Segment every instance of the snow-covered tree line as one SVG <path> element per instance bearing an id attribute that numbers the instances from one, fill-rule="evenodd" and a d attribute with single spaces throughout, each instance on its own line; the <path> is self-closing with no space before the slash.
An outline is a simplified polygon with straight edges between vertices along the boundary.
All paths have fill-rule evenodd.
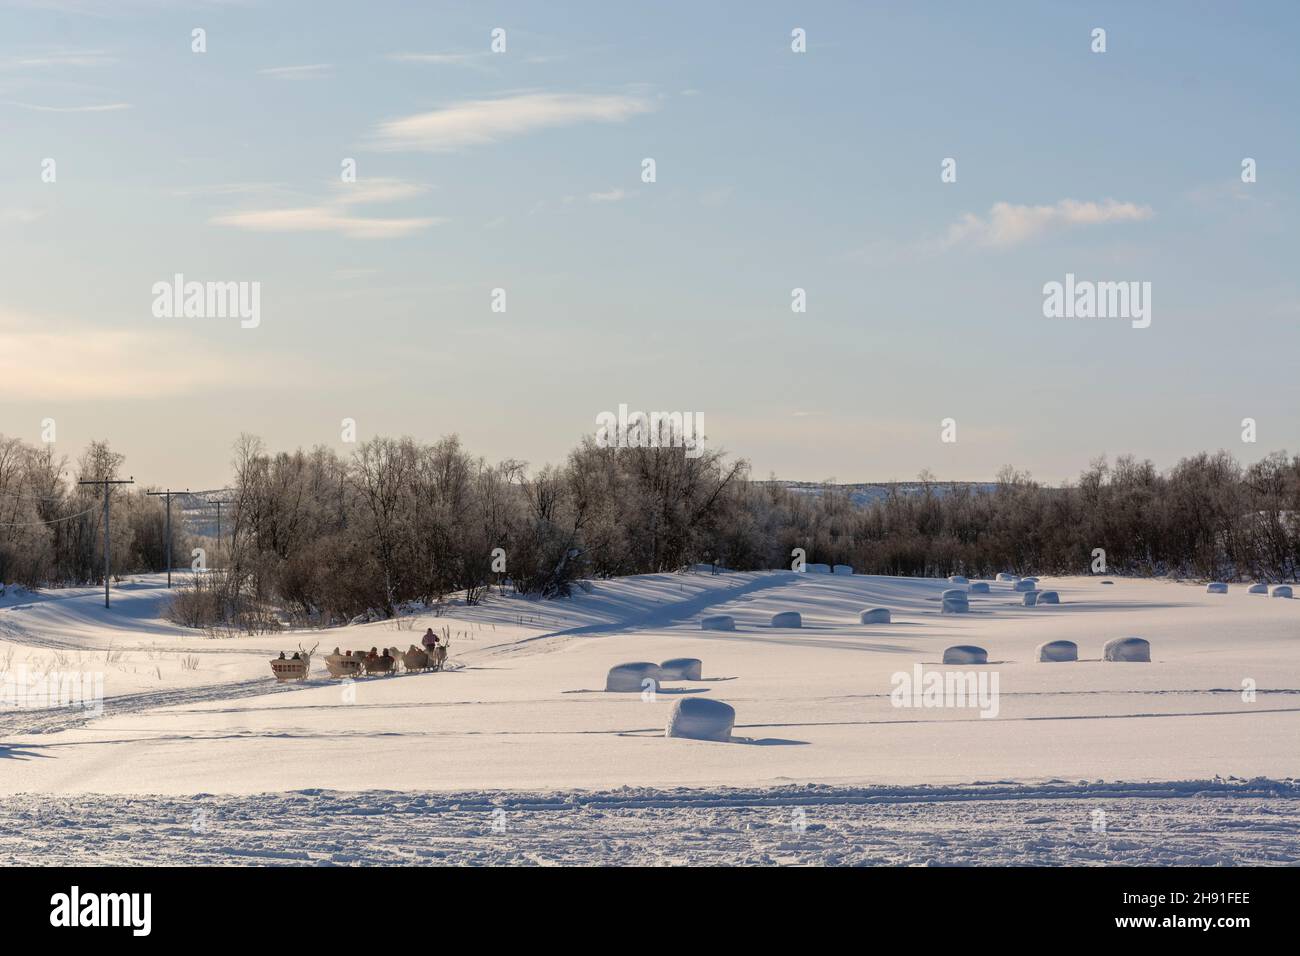
<path id="1" fill-rule="evenodd" d="M 1295 580 L 1300 564 L 1300 459 L 1278 452 L 1245 467 L 1226 452 L 1195 454 L 1165 471 L 1131 457 L 1094 461 L 1073 483 L 1049 487 L 1007 468 L 990 487 L 922 480 L 864 505 L 832 482 L 810 491 L 750 478 L 746 463 L 712 450 L 691 458 L 680 448 L 605 448 L 585 440 L 560 464 L 530 471 L 521 461 L 488 462 L 467 452 L 455 436 L 427 444 L 408 438 L 374 438 L 345 455 L 328 448 L 271 453 L 251 435 L 236 442 L 231 496 L 225 510 L 222 548 L 208 555 L 209 572 L 178 606 L 178 618 L 192 624 L 228 623 L 255 629 L 288 619 L 325 624 L 365 614 L 392 615 L 407 603 L 433 604 L 455 593 L 476 601 L 494 585 L 544 597 L 566 593 L 579 578 L 674 570 L 699 562 L 737 569 L 789 568 L 796 548 L 811 562 L 852 565 L 860 573 L 915 575 L 1022 573 L 1180 574 L 1225 579 Z M 102 566 L 102 491 L 75 481 L 120 474 L 123 462 L 105 443 L 93 443 L 71 467 L 46 449 L 0 438 L 0 580 L 40 585 L 98 582 Z M 162 502 L 135 486 L 113 492 L 114 573 L 163 569 L 165 541 Z M 174 520 L 175 565 L 188 565 L 192 543 Z"/>
<path id="2" fill-rule="evenodd" d="M 0 434 L 0 583 L 18 583 L 29 587 L 97 583 L 103 580 L 103 487 L 78 485 L 78 481 L 122 477 L 123 456 L 112 451 L 107 442 L 92 442 L 73 463 L 55 453 L 50 445 L 34 446 Z M 148 497 L 143 486 L 119 486 L 112 490 L 110 539 L 113 574 L 165 569 L 166 516 L 161 499 Z M 173 555 L 188 554 L 183 526 L 173 521 Z"/>

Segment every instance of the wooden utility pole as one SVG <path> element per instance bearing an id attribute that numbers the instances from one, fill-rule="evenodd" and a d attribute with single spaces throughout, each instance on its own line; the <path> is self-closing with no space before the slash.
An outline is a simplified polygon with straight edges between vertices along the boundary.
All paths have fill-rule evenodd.
<path id="1" fill-rule="evenodd" d="M 215 504 L 217 508 L 216 525 L 217 537 L 216 535 L 217 553 L 214 558 L 219 558 L 221 542 L 221 510 L 223 502 L 219 499 L 208 499 L 208 504 Z"/>
<path id="2" fill-rule="evenodd" d="M 78 481 L 79 485 L 104 485 L 104 513 L 103 517 L 104 531 L 104 571 L 105 607 L 110 609 L 110 584 L 111 574 L 110 529 L 111 505 L 110 486 L 134 484 L 133 478 L 126 480 L 104 479 Z"/>
<path id="3" fill-rule="evenodd" d="M 171 584 L 172 561 L 171 504 L 171 495 L 183 493 L 169 489 L 165 491 L 147 492 L 148 496 L 164 496 L 166 503 L 166 547 L 167 586 L 170 590 Z M 184 493 L 190 493 L 187 488 Z"/>

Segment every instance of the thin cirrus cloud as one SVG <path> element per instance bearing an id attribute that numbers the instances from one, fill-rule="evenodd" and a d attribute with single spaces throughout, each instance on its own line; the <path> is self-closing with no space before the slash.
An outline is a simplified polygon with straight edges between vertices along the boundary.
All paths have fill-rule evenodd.
<path id="1" fill-rule="evenodd" d="M 620 122 L 655 109 L 653 102 L 640 97 L 611 94 L 525 93 L 497 98 L 466 101 L 441 109 L 383 122 L 375 129 L 372 145 L 379 150 L 437 152 L 488 144 L 550 128 L 597 122 Z"/>
<path id="2" fill-rule="evenodd" d="M 333 65 L 325 63 L 274 67 L 265 68 L 258 71 L 259 75 L 278 79 L 293 80 L 303 80 L 323 78 L 329 76 L 333 70 Z"/>
<path id="3" fill-rule="evenodd" d="M 950 226 L 941 244 L 945 248 L 968 244 L 992 247 L 1009 247 L 1038 238 L 1050 231 L 1058 229 L 1147 220 L 1154 214 L 1151 207 L 1109 199 L 1099 202 L 1064 199 L 1050 205 L 1020 205 L 1003 202 L 996 203 L 984 217 L 969 213 Z"/>
<path id="4" fill-rule="evenodd" d="M 71 106 L 56 106 L 10 101 L 8 105 L 31 111 L 58 113 L 80 113 L 113 112 L 132 108 L 132 104 L 121 102 L 117 103 Z"/>
<path id="5" fill-rule="evenodd" d="M 220 215 L 211 219 L 214 223 L 256 232 L 330 232 L 357 239 L 377 239 L 400 238 L 447 221 L 444 217 L 376 217 L 357 214 L 351 207 L 412 199 L 427 191 L 427 186 L 394 179 L 376 179 L 364 182 L 336 186 L 336 194 L 324 201 L 309 205 L 251 210 Z"/>

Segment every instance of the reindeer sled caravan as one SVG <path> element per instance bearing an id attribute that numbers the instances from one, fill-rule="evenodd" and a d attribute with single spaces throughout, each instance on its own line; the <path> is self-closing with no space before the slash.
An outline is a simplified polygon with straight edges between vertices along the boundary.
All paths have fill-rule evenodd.
<path id="1" fill-rule="evenodd" d="M 397 647 L 383 648 L 372 647 L 369 652 L 336 649 L 325 657 L 326 670 L 331 678 L 340 679 L 397 673 L 399 662 L 407 673 L 444 670 L 448 655 L 449 643 L 445 640 L 439 643 L 429 643 L 422 648 L 412 645 L 403 653 Z M 278 682 L 307 679 L 311 659 L 316 647 L 308 651 L 301 648 L 288 659 L 282 652 L 278 659 L 271 661 L 272 672 Z"/>

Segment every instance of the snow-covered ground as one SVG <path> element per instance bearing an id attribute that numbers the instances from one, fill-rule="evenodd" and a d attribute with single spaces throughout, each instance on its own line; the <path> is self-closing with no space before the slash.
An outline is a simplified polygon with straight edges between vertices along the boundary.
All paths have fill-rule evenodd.
<path id="1" fill-rule="evenodd" d="M 148 577 L 116 590 L 111 612 L 91 588 L 0 601 L 0 671 L 103 673 L 103 710 L 0 708 L 0 858 L 38 863 L 42 854 L 89 860 L 269 861 L 286 852 L 290 861 L 613 862 L 1295 862 L 1300 856 L 1300 672 L 1300 602 L 1159 581 L 1044 579 L 1063 603 L 1026 609 L 1007 583 L 970 597 L 970 614 L 940 614 L 945 581 L 769 572 L 638 576 L 595 584 L 591 593 L 549 603 L 494 596 L 484 606 L 319 632 L 214 639 L 163 621 L 161 578 Z M 304 684 L 275 685 L 267 661 L 282 649 L 409 645 L 428 627 L 452 633 L 451 670 L 332 683 L 318 658 Z M 891 701 L 896 675 L 917 667 L 997 676 L 996 717 L 971 707 L 896 707 Z M 666 739 L 663 732 L 673 703 L 687 693 L 705 695 L 736 707 L 735 738 L 729 743 Z M 614 663 L 700 657 L 704 681 L 668 683 L 655 695 L 605 693 L 605 674 Z M 1103 663 L 1103 642 L 1126 635 L 1151 640 L 1151 663 Z M 959 643 L 987 648 L 987 666 L 941 666 L 943 650 Z M 1049 639 L 1077 642 L 1079 662 L 1036 663 L 1034 649 Z M 876 605 L 893 610 L 890 624 L 859 624 L 859 611 Z M 702 631 L 701 616 L 733 615 L 736 631 Z M 803 628 L 773 629 L 772 613 L 799 610 Z M 378 827 L 384 839 L 361 848 L 357 830 Z"/>

